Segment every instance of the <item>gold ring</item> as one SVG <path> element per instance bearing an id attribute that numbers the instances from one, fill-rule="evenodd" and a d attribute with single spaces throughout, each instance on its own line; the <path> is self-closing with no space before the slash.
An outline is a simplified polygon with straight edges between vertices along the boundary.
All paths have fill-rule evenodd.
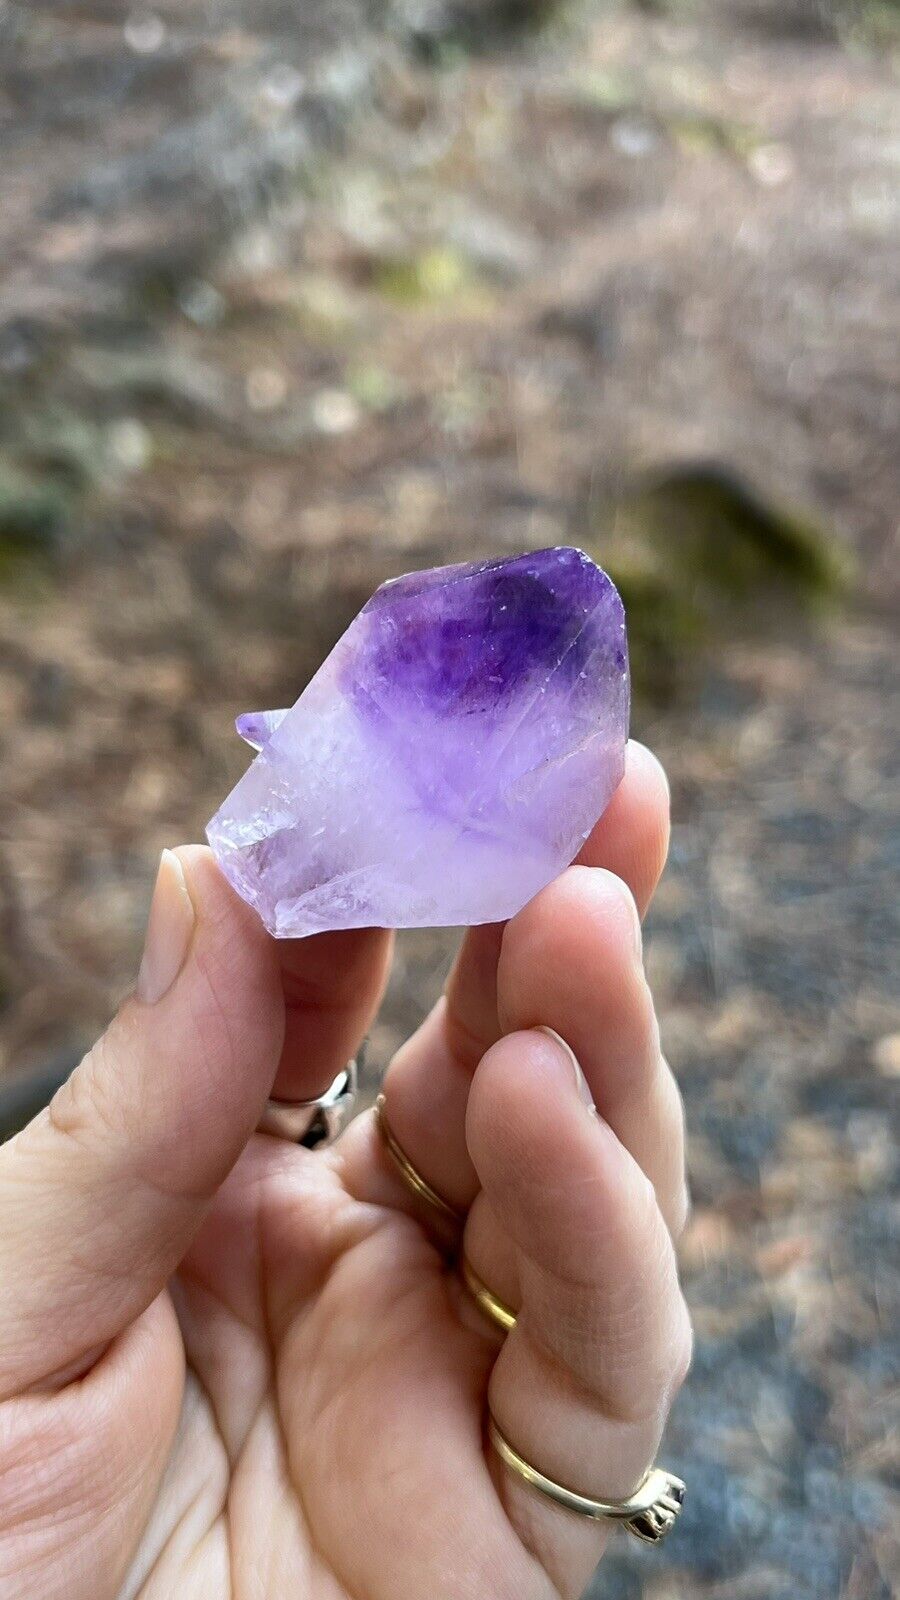
<path id="1" fill-rule="evenodd" d="M 495 1295 L 474 1271 L 467 1257 L 463 1253 L 460 1264 L 460 1275 L 465 1286 L 472 1298 L 486 1317 L 505 1333 L 509 1332 L 516 1322 L 516 1314 Z"/>
<path id="2" fill-rule="evenodd" d="M 622 1523 L 629 1532 L 645 1542 L 658 1543 L 667 1536 L 682 1510 L 686 1487 L 683 1481 L 659 1467 L 651 1467 L 631 1495 L 621 1501 L 608 1501 L 590 1498 L 568 1488 L 547 1477 L 523 1458 L 502 1434 L 493 1416 L 489 1415 L 488 1431 L 491 1442 L 504 1464 L 533 1488 L 561 1507 L 594 1520 L 610 1520 Z"/>
<path id="3" fill-rule="evenodd" d="M 375 1102 L 375 1119 L 377 1128 L 385 1146 L 407 1188 L 418 1198 L 434 1210 L 443 1221 L 450 1222 L 456 1227 L 464 1220 L 464 1214 L 456 1209 L 437 1192 L 418 1171 L 401 1147 L 390 1128 L 387 1118 L 385 1095 L 380 1093 Z"/>

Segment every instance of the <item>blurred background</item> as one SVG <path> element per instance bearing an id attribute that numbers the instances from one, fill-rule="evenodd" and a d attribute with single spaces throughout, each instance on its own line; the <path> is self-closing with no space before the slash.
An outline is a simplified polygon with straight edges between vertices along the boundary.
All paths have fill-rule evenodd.
<path id="1" fill-rule="evenodd" d="M 900 15 L 894 0 L 174 0 L 130 10 L 118 0 L 0 0 L 0 1113 L 7 1133 L 93 1036 L 132 981 L 159 849 L 195 837 L 248 759 L 231 728 L 238 710 L 290 703 L 375 584 L 413 566 L 573 541 L 608 565 L 628 601 L 636 691 L 633 731 L 660 751 L 673 782 L 673 859 L 651 919 L 647 945 L 667 1046 L 687 1098 L 695 1210 L 682 1255 L 698 1335 L 694 1373 L 674 1418 L 666 1459 L 690 1484 L 686 1514 L 663 1553 L 615 1547 L 591 1594 L 626 1600 L 888 1600 L 900 1583 L 896 1123 L 900 1020 L 896 998 L 896 546 L 900 237 Z M 373 1074 L 438 993 L 456 938 L 442 931 L 402 936 L 395 981 L 369 1050 Z"/>

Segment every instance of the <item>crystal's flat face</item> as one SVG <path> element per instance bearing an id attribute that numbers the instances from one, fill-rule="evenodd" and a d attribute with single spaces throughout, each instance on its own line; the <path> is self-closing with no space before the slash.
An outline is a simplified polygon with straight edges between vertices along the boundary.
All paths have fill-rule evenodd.
<path id="1" fill-rule="evenodd" d="M 383 586 L 364 607 L 291 710 L 249 713 L 238 719 L 238 730 L 260 754 L 208 826 L 209 841 L 224 873 L 273 933 L 287 938 L 342 927 L 467 925 L 507 919 L 571 861 L 612 795 L 622 775 L 630 707 L 624 612 L 614 585 L 582 551 L 561 547 L 502 561 L 446 567 L 407 575 Z"/>

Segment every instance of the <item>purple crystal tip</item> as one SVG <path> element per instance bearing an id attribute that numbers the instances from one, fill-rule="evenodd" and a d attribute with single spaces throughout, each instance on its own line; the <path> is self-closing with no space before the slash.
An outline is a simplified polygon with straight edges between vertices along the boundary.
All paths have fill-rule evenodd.
<path id="1" fill-rule="evenodd" d="M 510 917 L 572 860 L 622 778 L 629 709 L 627 648 L 623 605 L 610 579 L 580 550 L 560 546 L 508 559 L 418 571 L 385 584 L 370 598 L 291 710 L 249 713 L 237 719 L 238 732 L 260 753 L 209 824 L 208 838 L 223 873 L 276 936 L 289 937 L 354 926 L 455 926 L 497 921 Z"/>

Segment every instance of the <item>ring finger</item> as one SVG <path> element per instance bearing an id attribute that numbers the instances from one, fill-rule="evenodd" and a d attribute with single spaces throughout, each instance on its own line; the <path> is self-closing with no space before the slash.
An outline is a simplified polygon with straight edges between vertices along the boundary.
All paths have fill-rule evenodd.
<path id="1" fill-rule="evenodd" d="M 662 1214 L 673 1237 L 681 1230 L 687 1210 L 681 1098 L 661 1051 L 653 1003 L 643 971 L 637 913 L 630 892 L 621 880 L 602 870 L 574 867 L 541 893 L 506 927 L 498 970 L 499 1013 L 505 1034 L 549 1026 L 571 1049 L 582 1074 L 582 1093 L 650 1180 Z M 479 1279 L 514 1312 L 521 1301 L 515 1254 L 489 1195 L 481 1191 L 473 1201 L 466 1224 L 464 1246 L 467 1260 Z M 552 1127 L 558 1109 L 549 1102 L 544 1114 Z"/>
<path id="2" fill-rule="evenodd" d="M 504 1027 L 517 1026 L 515 1019 L 501 1022 L 498 984 L 501 953 L 518 918 L 511 924 L 470 929 L 443 999 L 410 1042 L 398 1052 L 384 1081 L 391 1130 L 409 1159 L 434 1190 L 463 1213 L 477 1194 L 478 1183 L 465 1142 L 465 1112 L 472 1075 L 484 1051 L 500 1037 Z M 579 861 L 590 867 L 603 867 L 627 882 L 642 913 L 646 909 L 664 864 L 668 838 L 668 788 L 663 770 L 649 751 L 633 742 L 628 747 L 624 780 L 582 850 Z M 548 1016 L 540 1019 L 562 1032 L 562 1028 Z M 547 906 L 547 891 L 532 904 Z"/>

